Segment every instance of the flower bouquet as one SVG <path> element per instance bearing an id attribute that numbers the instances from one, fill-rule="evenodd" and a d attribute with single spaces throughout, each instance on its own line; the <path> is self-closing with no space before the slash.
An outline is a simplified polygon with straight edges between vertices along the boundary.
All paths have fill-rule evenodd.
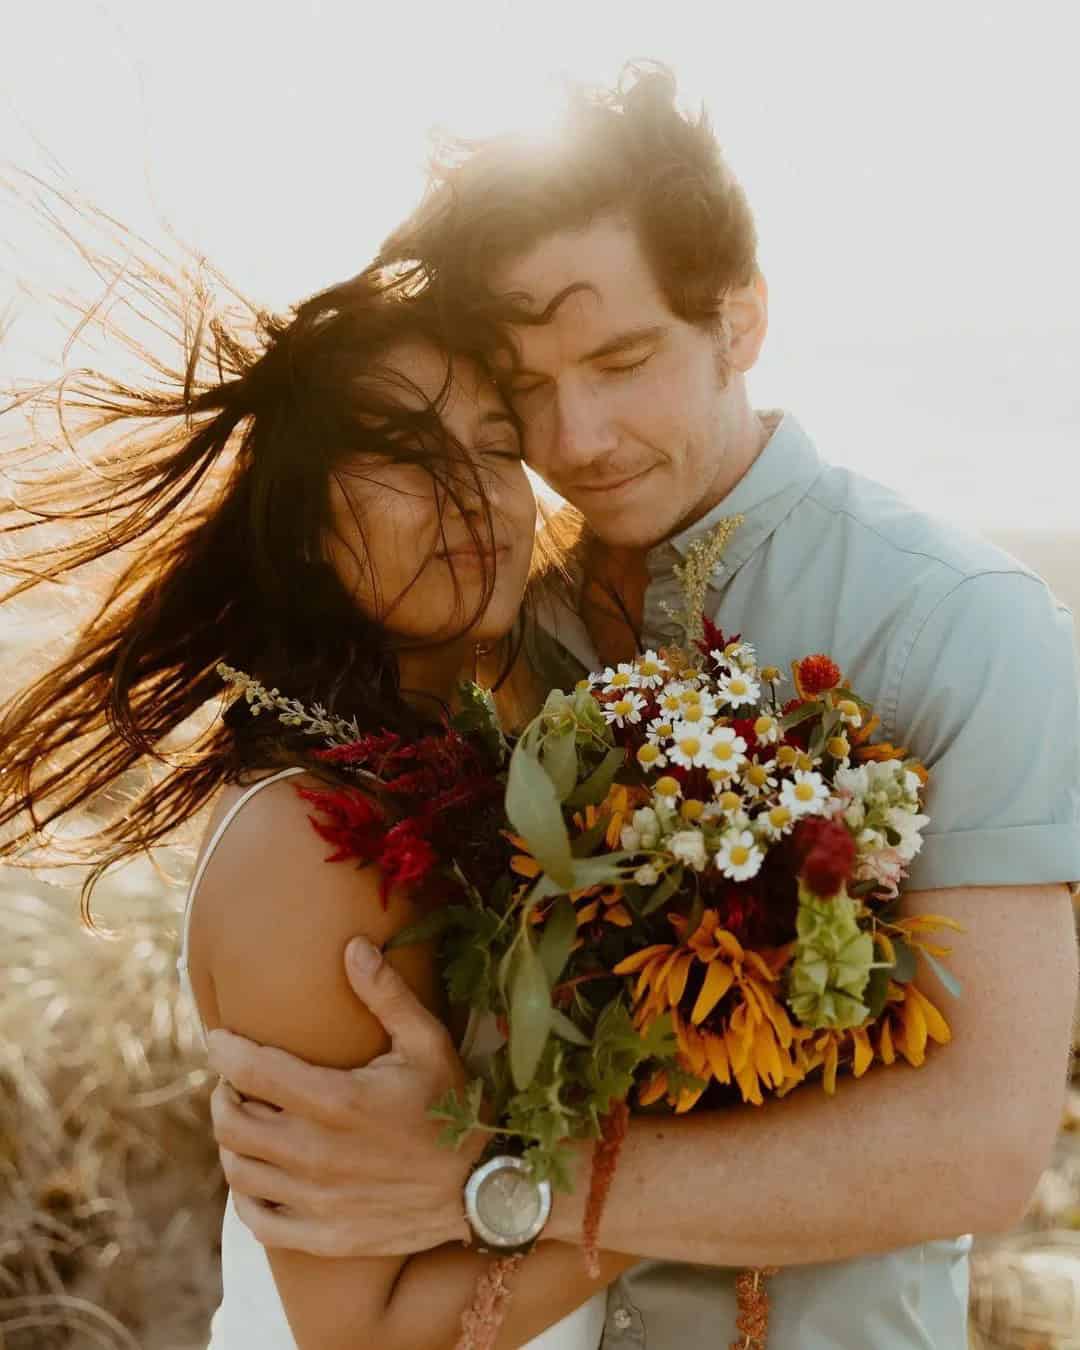
<path id="1" fill-rule="evenodd" d="M 517 1146 L 534 1177 L 570 1191 L 571 1141 L 593 1140 L 593 1161 L 583 1240 L 585 1264 L 595 1273 L 600 1219 L 633 1102 L 639 1111 L 755 1104 L 817 1079 L 830 1095 L 843 1068 L 859 1079 L 874 1063 L 922 1065 L 929 1043 L 950 1040 L 946 1018 L 913 983 L 921 960 L 955 996 L 960 988 L 939 960 L 950 951 L 935 939 L 951 920 L 899 913 L 899 885 L 921 844 L 926 771 L 903 748 L 870 741 L 879 721 L 829 657 L 818 654 L 793 663 L 793 696 L 783 700 L 781 671 L 758 663 L 750 643 L 722 634 L 702 614 L 705 583 L 730 532 L 722 530 L 693 547 L 682 570 L 684 643 L 596 672 L 569 693 L 555 690 L 510 751 L 485 695 L 467 690 L 458 724 L 415 746 L 307 721 L 309 729 L 339 743 L 319 755 L 361 778 L 362 788 L 309 794 L 327 820 L 314 822 L 343 856 L 381 863 L 386 878 L 418 882 L 437 869 L 449 888 L 447 902 L 389 945 L 436 939 L 449 999 L 495 1018 L 507 1039 L 461 1095 L 452 1092 L 431 1108 L 452 1147 L 478 1129 Z M 740 1348 L 764 1347 L 768 1313 L 761 1270 L 738 1280 Z M 499 1322 L 499 1270 L 479 1293 L 463 1344 L 490 1344 Z M 288 703 L 246 683 L 248 703 Z"/>

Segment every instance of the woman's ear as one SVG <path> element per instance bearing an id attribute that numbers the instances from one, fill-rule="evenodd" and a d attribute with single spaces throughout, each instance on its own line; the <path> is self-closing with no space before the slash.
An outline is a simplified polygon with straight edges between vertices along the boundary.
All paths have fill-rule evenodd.
<path id="1" fill-rule="evenodd" d="M 768 328 L 768 286 L 763 274 L 759 271 L 750 284 L 731 291 L 724 301 L 728 346 L 725 359 L 728 367 L 742 373 L 752 368 L 759 356 Z"/>

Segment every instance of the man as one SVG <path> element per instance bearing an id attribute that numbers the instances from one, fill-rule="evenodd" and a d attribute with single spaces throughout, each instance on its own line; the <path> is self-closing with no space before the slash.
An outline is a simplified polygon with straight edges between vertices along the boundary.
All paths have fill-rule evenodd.
<path id="1" fill-rule="evenodd" d="M 692 541 L 732 514 L 744 517 L 711 584 L 709 613 L 726 632 L 743 632 L 771 664 L 826 650 L 882 715 L 882 738 L 902 739 L 931 769 L 930 832 L 909 876 L 908 904 L 960 922 L 952 963 L 965 991 L 949 1012 L 955 1040 L 917 1072 L 896 1066 L 828 1097 L 808 1089 L 760 1109 L 633 1120 L 603 1218 L 600 1246 L 643 1258 L 610 1289 L 604 1350 L 635 1346 L 680 1350 L 726 1342 L 734 1328 L 733 1268 L 773 1265 L 771 1350 L 960 1349 L 966 1342 L 968 1233 L 1003 1229 L 1018 1220 L 1048 1155 L 1061 1113 L 1077 973 L 1068 884 L 1080 877 L 1080 717 L 1071 619 L 1040 580 L 1008 556 L 912 510 L 882 487 L 824 463 L 794 417 L 753 411 L 744 384 L 765 339 L 768 295 L 756 262 L 753 220 L 705 125 L 679 115 L 667 73 L 650 70 L 609 100 L 584 100 L 564 137 L 545 149 L 505 140 L 479 148 L 387 246 L 387 258 L 415 258 L 458 333 L 487 348 L 522 425 L 528 461 L 586 520 L 576 559 L 576 605 L 556 604 L 545 618 L 567 679 L 672 635 L 666 606 L 678 598 L 673 569 Z M 463 1237 L 461 1196 L 470 1160 L 440 1149 L 422 1108 L 463 1075 L 450 1042 L 389 967 L 366 954 L 349 977 L 393 1037 L 392 1053 L 353 1075 L 340 1075 L 216 1034 L 212 1062 L 242 1093 L 284 1106 L 279 1114 L 214 1093 L 214 1119 L 226 1171 L 244 1218 L 262 1242 L 342 1255 L 413 1252 L 412 1232 L 436 1233 L 425 1245 Z M 557 1197 L 544 1237 L 581 1242 L 586 1166 L 573 1195 Z M 395 1139 L 410 1137 L 409 1176 L 394 1175 Z M 949 996 L 923 971 L 918 981 L 938 1003 Z"/>

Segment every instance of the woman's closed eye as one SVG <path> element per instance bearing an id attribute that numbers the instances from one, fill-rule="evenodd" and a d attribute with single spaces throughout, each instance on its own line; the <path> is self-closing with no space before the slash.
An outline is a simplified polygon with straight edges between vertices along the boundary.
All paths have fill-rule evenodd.
<path id="1" fill-rule="evenodd" d="M 636 361 L 618 365 L 604 367 L 601 373 L 613 375 L 628 375 L 639 370 L 647 364 L 655 353 L 651 352 Z"/>

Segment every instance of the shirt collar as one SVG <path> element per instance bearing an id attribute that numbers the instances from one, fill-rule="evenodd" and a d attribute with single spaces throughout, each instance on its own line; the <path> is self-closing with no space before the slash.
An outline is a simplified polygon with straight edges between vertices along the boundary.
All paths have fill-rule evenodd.
<path id="1" fill-rule="evenodd" d="M 792 414 L 783 411 L 773 433 L 751 466 L 727 496 L 703 517 L 683 531 L 651 549 L 646 560 L 650 577 L 656 578 L 666 573 L 684 557 L 692 544 L 715 528 L 724 517 L 742 514 L 745 520 L 732 538 L 717 571 L 730 575 L 740 568 L 802 500 L 824 467 L 824 463 L 810 438 Z"/>

